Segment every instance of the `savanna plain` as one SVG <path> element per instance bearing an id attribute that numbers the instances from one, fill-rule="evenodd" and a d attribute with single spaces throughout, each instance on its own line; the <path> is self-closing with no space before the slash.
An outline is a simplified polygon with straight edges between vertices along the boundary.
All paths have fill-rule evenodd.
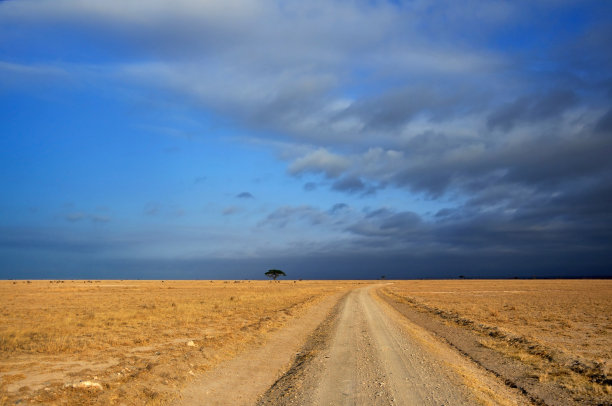
<path id="1" fill-rule="evenodd" d="M 325 301 L 341 301 L 348 292 L 369 286 L 368 293 L 415 327 L 431 333 L 429 340 L 451 348 L 476 366 L 495 376 L 503 385 L 521 389 L 526 404 L 554 404 L 558 392 L 576 404 L 612 404 L 612 389 L 610 377 L 612 353 L 612 280 L 435 280 L 401 281 L 82 281 L 0 281 L 0 404 L 171 404 L 179 399 L 184 388 L 226 362 L 267 343 L 279 332 Z M 455 337 L 467 337 L 492 354 L 485 359 L 454 342 Z M 505 364 L 505 359 L 520 366 L 509 372 L 495 366 Z M 478 386 L 473 377 L 464 377 L 463 386 Z"/>

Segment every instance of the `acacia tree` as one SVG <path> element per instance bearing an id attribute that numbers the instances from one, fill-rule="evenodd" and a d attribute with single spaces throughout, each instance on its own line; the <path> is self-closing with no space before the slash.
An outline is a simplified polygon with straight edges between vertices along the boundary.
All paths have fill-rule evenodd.
<path id="1" fill-rule="evenodd" d="M 267 277 L 272 279 L 275 280 L 280 276 L 286 276 L 286 275 L 283 271 L 274 269 L 269 269 L 265 274 Z"/>

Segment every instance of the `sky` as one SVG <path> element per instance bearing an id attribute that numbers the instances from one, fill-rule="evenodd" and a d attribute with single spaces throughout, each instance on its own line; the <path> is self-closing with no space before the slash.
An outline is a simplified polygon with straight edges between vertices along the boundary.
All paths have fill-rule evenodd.
<path id="1" fill-rule="evenodd" d="M 285 270 L 289 279 L 312 278 L 338 279 L 494 277 L 612 277 L 612 2 L 581 0 L 500 1 L 270 0 L 0 0 L 0 278 L 230 279 L 261 278 L 270 267 Z"/>

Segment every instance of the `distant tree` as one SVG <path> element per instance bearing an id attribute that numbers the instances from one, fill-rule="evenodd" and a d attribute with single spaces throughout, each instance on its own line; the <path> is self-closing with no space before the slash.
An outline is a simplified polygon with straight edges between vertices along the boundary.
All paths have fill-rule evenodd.
<path id="1" fill-rule="evenodd" d="M 463 275 L 459 275 L 459 279 L 464 279 L 467 278 Z"/>
<path id="2" fill-rule="evenodd" d="M 267 277 L 272 279 L 275 280 L 280 276 L 286 276 L 286 275 L 283 271 L 274 269 L 269 269 L 265 274 Z"/>
<path id="3" fill-rule="evenodd" d="M 387 279 L 386 278 L 386 275 L 381 275 L 380 279 L 383 280 Z"/>

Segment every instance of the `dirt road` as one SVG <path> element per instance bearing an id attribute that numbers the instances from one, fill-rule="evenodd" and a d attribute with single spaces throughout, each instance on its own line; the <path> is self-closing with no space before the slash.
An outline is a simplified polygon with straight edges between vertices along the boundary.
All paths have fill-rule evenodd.
<path id="1" fill-rule="evenodd" d="M 311 310 L 311 315 L 279 333 L 279 340 L 286 344 L 276 346 L 270 351 L 263 349 L 242 356 L 204 376 L 185 392 L 181 405 L 209 404 L 258 405 L 493 405 L 523 405 L 528 404 L 494 378 L 485 374 L 456 352 L 422 329 L 411 323 L 376 296 L 375 289 L 381 285 L 355 289 L 342 298 L 337 295 L 335 307 L 329 302 L 323 306 Z M 282 360 L 289 360 L 289 354 L 293 354 L 294 361 L 287 363 L 281 368 Z M 318 328 L 312 325 L 318 319 Z"/>
<path id="2" fill-rule="evenodd" d="M 345 300 L 339 311 L 336 321 L 325 338 L 325 332 L 320 332 L 315 339 L 321 341 L 311 348 L 312 359 L 295 367 L 260 399 L 260 404 L 333 405 L 467 405 L 476 403 L 457 378 L 451 375 L 447 367 L 431 357 L 418 343 L 410 339 L 387 313 L 380 303 L 370 295 L 371 288 L 363 288 L 352 291 Z"/>

